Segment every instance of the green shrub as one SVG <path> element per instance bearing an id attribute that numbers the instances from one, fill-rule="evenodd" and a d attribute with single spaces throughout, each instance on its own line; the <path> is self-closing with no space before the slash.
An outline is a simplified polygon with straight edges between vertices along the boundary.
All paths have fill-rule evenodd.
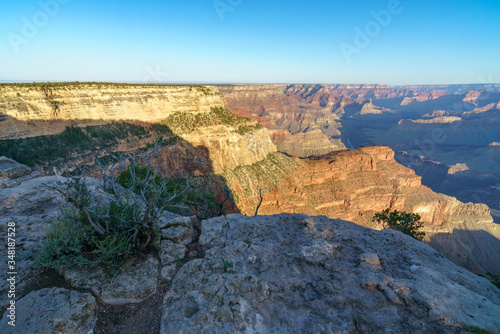
<path id="1" fill-rule="evenodd" d="M 132 165 L 118 175 L 117 181 L 120 185 L 127 189 L 131 189 L 134 184 L 139 184 L 145 181 L 147 177 L 149 177 L 147 168 L 134 165 Z M 154 179 L 154 183 L 158 185 L 164 180 L 160 175 L 155 175 Z M 133 189 L 137 191 L 139 189 Z"/>
<path id="2" fill-rule="evenodd" d="M 159 123 L 155 123 L 151 125 L 151 130 L 154 132 L 161 134 L 172 134 L 172 132 L 168 126 Z"/>
<path id="3" fill-rule="evenodd" d="M 41 252 L 35 259 L 36 263 L 43 267 L 53 268 L 57 269 L 74 265 L 81 265 L 89 263 L 88 256 L 92 249 L 93 240 L 95 236 L 94 230 L 86 223 L 81 215 L 77 214 L 73 219 L 66 219 L 55 221 L 47 234 L 42 246 Z"/>
<path id="4" fill-rule="evenodd" d="M 175 180 L 165 179 L 155 174 L 153 169 L 131 166 L 125 171 L 121 173 L 118 179 L 125 185 L 125 190 L 116 183 L 112 171 L 103 169 L 97 160 L 103 181 L 103 191 L 110 193 L 107 199 L 93 197 L 93 193 L 89 191 L 83 171 L 81 176 L 68 176 L 68 181 L 64 189 L 57 186 L 46 186 L 61 193 L 74 208 L 72 212 L 66 212 L 50 229 L 42 246 L 42 250 L 36 261 L 41 267 L 62 268 L 74 265 L 91 264 L 116 264 L 129 255 L 134 253 L 146 251 L 158 241 L 159 232 L 157 224 L 159 218 L 170 203 L 183 195 L 189 184 L 187 179 L 183 189 Z M 147 152 L 146 158 L 150 166 L 151 152 Z"/>
<path id="5" fill-rule="evenodd" d="M 117 263 L 127 256 L 137 251 L 146 235 L 153 240 L 158 233 L 155 229 L 145 230 L 142 224 L 141 207 L 124 200 L 117 200 L 102 205 L 90 212 L 91 217 L 95 222 L 106 226 L 107 234 L 98 234 L 92 227 L 81 211 L 74 214 L 67 214 L 57 220 L 48 232 L 47 237 L 42 246 L 42 250 L 36 261 L 40 266 L 57 269 L 75 265 L 94 264 L 108 264 Z M 80 196 L 83 192 L 79 190 L 74 190 L 72 196 L 79 196 L 85 207 L 89 206 L 90 200 Z M 136 238 L 139 242 L 132 242 Z M 76 195 L 77 191 L 81 193 Z"/>
<path id="6" fill-rule="evenodd" d="M 244 134 L 259 130 L 263 128 L 263 126 L 257 123 L 258 124 L 250 125 L 240 125 L 236 131 L 236 133 L 241 134 L 239 135 L 244 135 Z"/>
<path id="7" fill-rule="evenodd" d="M 498 288 L 500 289 L 500 275 L 496 275 L 491 273 L 492 272 L 487 272 L 486 275 L 490 277 L 490 281 Z"/>
<path id="8" fill-rule="evenodd" d="M 112 236 L 107 236 L 103 238 L 99 239 L 94 239 L 92 254 L 100 263 L 107 264 L 112 264 L 117 259 L 119 259 L 127 255 L 130 251 L 132 247 L 127 237 L 121 237 L 116 234 Z"/>
<path id="9" fill-rule="evenodd" d="M 153 143 L 147 142 L 146 147 L 147 150 L 154 148 L 155 144 L 158 144 L 162 146 L 168 146 L 176 144 L 178 140 L 178 137 L 176 136 L 175 135 L 167 139 L 164 139 L 162 134 L 162 136 L 160 136 L 156 142 L 157 143 Z"/>
<path id="10" fill-rule="evenodd" d="M 421 217 L 417 214 L 404 212 L 394 211 L 391 212 L 387 209 L 383 211 L 375 214 L 373 218 L 373 221 L 383 224 L 383 228 L 388 228 L 396 230 L 408 235 L 418 240 L 422 241 L 425 236 L 425 232 L 418 231 L 423 227 L 423 223 L 420 221 Z"/>
<path id="11" fill-rule="evenodd" d="M 155 175 L 150 171 L 148 176 L 148 169 L 144 167 L 134 166 L 129 166 L 125 171 L 121 172 L 117 179 L 118 183 L 125 188 L 130 190 L 136 194 L 140 195 L 143 190 L 146 200 L 150 200 L 155 196 L 154 192 L 161 187 L 161 194 L 159 194 L 159 199 L 162 200 L 172 196 L 180 191 L 186 183 L 186 179 L 180 179 L 176 180 L 169 178 L 164 178 L 159 175 Z M 184 202 L 185 194 L 188 190 L 182 195 L 172 200 L 167 206 L 168 209 L 172 205 L 178 205 Z"/>
<path id="12" fill-rule="evenodd" d="M 466 325 L 463 328 L 469 332 L 483 334 L 493 334 L 493 333 L 489 331 L 476 326 Z"/>

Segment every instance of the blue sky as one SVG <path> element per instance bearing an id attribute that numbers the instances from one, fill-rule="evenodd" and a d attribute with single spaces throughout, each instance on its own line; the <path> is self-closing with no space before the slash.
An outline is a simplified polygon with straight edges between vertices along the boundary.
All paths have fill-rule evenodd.
<path id="1" fill-rule="evenodd" d="M 333 1 L 205 0 L 157 0 L 153 1 L 97 0 L 1 0 L 0 5 L 0 80 L 56 81 L 185 82 L 214 83 L 376 83 L 396 85 L 500 82 L 500 1 L 386 0 Z M 389 12 L 391 17 L 382 15 L 379 23 L 374 16 Z"/>

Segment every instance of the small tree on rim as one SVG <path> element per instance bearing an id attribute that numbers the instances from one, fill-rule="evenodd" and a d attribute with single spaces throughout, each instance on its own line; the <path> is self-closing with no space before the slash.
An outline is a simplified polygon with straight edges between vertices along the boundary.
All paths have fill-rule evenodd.
<path id="1" fill-rule="evenodd" d="M 387 209 L 375 214 L 373 218 L 374 222 L 382 223 L 384 229 L 388 228 L 396 230 L 408 235 L 420 241 L 424 239 L 426 233 L 419 231 L 423 226 L 420 215 L 414 213 L 410 213 L 402 211 L 401 212 L 396 210 L 391 212 Z"/>

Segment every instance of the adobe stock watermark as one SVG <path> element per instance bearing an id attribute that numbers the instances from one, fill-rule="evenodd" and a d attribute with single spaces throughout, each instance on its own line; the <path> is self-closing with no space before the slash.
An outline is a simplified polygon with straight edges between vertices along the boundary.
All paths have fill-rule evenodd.
<path id="1" fill-rule="evenodd" d="M 412 143 L 419 148 L 412 151 L 411 154 L 415 156 L 419 156 L 432 157 L 438 145 L 443 145 L 449 139 L 447 132 L 452 135 L 455 133 L 459 133 L 467 130 L 465 121 L 462 119 L 446 124 L 444 124 L 440 127 L 433 129 L 430 138 L 421 139 L 417 139 Z M 480 96 L 480 99 L 485 100 L 489 99 L 492 95 L 492 92 L 488 90 L 488 85 L 492 86 L 496 84 L 492 73 L 487 76 L 478 76 L 480 83 L 484 85 L 484 94 Z M 452 106 L 454 110 L 459 112 L 466 111 L 470 111 L 470 109 L 464 109 L 462 101 L 456 103 Z M 489 131 L 482 125 L 475 125 L 476 130 L 479 130 L 486 135 Z M 420 161 L 417 165 L 423 164 Z"/>
<path id="2" fill-rule="evenodd" d="M 169 73 L 162 71 L 159 65 L 156 65 L 156 68 L 154 69 L 150 66 L 146 67 L 146 73 L 143 79 L 144 84 L 145 83 L 164 83 L 169 75 Z"/>
<path id="3" fill-rule="evenodd" d="M 404 8 L 400 0 L 390 0 L 387 5 L 387 8 L 377 11 L 372 10 L 370 14 L 373 18 L 373 20 L 366 23 L 363 29 L 358 26 L 353 27 L 355 33 L 352 44 L 343 41 L 340 45 L 340 48 L 348 64 L 352 63 L 352 57 L 354 54 L 358 54 L 370 44 L 372 40 L 380 35 L 383 29 L 388 27 L 391 24 L 393 17 L 402 13 Z M 411 1 L 413 0 L 406 0 Z"/>
<path id="4" fill-rule="evenodd" d="M 491 85 L 495 84 L 493 76 L 493 74 L 490 74 L 486 77 L 480 75 L 478 78 L 480 83 L 484 85 L 484 86 L 491 84 Z M 484 95 L 483 99 L 487 99 L 490 98 L 491 94 L 492 94 L 491 91 L 487 90 L 487 88 L 485 87 L 484 88 L 486 92 L 485 97 Z"/>
<path id="5" fill-rule="evenodd" d="M 22 24 L 20 34 L 12 32 L 9 32 L 7 36 L 13 50 L 17 55 L 20 51 L 20 46 L 28 44 L 30 40 L 34 39 L 38 35 L 39 31 L 49 23 L 50 19 L 55 17 L 59 13 L 61 5 L 67 5 L 71 0 L 42 0 L 37 3 L 41 9 L 37 12 L 29 19 L 26 17 L 21 17 Z"/>
<path id="6" fill-rule="evenodd" d="M 7 273 L 8 290 L 7 295 L 9 302 L 6 312 L 7 322 L 9 326 L 15 327 L 16 319 L 16 290 L 17 278 L 16 255 L 16 226 L 15 222 L 8 222 L 7 227 L 6 242 L 7 240 L 7 259 L 6 261 L 8 266 L 6 275 Z"/>
<path id="7" fill-rule="evenodd" d="M 224 16 L 227 11 L 231 12 L 243 2 L 243 0 L 214 0 L 213 3 L 214 8 L 216 11 L 221 21 L 225 20 L 224 19 Z"/>

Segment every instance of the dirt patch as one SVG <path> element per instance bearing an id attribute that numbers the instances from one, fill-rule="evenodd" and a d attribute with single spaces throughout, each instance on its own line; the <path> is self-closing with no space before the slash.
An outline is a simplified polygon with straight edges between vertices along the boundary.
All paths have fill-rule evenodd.
<path id="1" fill-rule="evenodd" d="M 28 282 L 26 288 L 24 289 L 22 297 L 23 297 L 30 293 L 30 292 L 40 290 L 46 288 L 51 288 L 56 287 L 63 288 L 71 290 L 75 290 L 69 283 L 65 281 L 64 277 L 57 272 L 56 270 L 52 269 L 40 269 L 25 278 Z"/>
<path id="2" fill-rule="evenodd" d="M 101 302 L 98 303 L 98 320 L 94 330 L 94 334 L 150 334 L 159 333 L 160 329 L 160 324 L 162 309 L 163 297 L 167 287 L 160 285 L 157 292 L 141 303 L 121 305 L 121 306 L 104 304 Z"/>

